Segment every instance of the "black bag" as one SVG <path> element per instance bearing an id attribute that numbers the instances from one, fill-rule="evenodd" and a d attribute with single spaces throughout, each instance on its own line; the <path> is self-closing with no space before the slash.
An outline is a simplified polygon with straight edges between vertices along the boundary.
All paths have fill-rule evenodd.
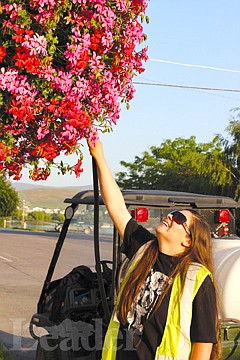
<path id="1" fill-rule="evenodd" d="M 52 304 L 51 319 L 54 323 L 58 320 L 62 320 L 62 317 L 66 317 L 70 316 L 70 311 L 74 309 L 81 308 L 86 311 L 84 305 L 93 305 L 91 300 L 91 289 L 96 288 L 96 277 L 92 270 L 86 266 L 80 265 L 72 270 L 72 271 L 60 280 L 56 289 L 53 300 Z M 61 311 L 65 309 L 65 316 L 61 316 Z"/>
<path id="2" fill-rule="evenodd" d="M 44 300 L 43 311 L 50 313 L 50 317 L 51 322 L 57 324 L 66 319 L 70 319 L 74 321 L 80 321 L 90 322 L 93 317 L 97 317 L 102 315 L 101 302 L 96 273 L 95 273 L 88 267 L 84 265 L 77 266 L 68 274 L 62 278 L 51 282 L 49 286 Z M 103 279 L 107 296 L 108 296 L 110 292 L 112 277 L 111 279 L 112 270 L 108 268 L 106 264 L 103 264 Z"/>
<path id="3" fill-rule="evenodd" d="M 98 286 L 97 274 L 88 267 L 83 265 L 76 267 L 68 274 L 62 278 L 52 281 L 48 286 L 43 299 L 41 310 L 38 315 L 42 326 L 48 331 L 48 335 L 40 337 L 38 341 L 37 360 L 58 359 L 56 360 L 85 358 L 92 355 L 94 360 L 101 353 L 103 340 L 108 325 L 103 320 L 104 314 L 100 292 Z M 102 262 L 102 272 L 103 282 L 110 307 L 111 302 L 112 288 L 112 270 L 107 266 L 106 262 Z"/>

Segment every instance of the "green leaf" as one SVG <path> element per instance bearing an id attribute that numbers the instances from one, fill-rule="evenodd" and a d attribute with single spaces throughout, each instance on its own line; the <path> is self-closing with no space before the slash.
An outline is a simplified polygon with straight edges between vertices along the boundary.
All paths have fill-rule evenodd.
<path id="1" fill-rule="evenodd" d="M 148 16 L 145 16 L 146 23 L 149 24 L 150 22 L 150 20 Z"/>
<path id="2" fill-rule="evenodd" d="M 3 100 L 3 95 L 4 94 L 0 93 L 0 105 L 1 107 L 4 103 Z"/>

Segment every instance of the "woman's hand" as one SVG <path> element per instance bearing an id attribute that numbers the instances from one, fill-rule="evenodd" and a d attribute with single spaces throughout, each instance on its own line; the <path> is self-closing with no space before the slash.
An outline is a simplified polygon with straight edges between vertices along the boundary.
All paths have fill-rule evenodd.
<path id="1" fill-rule="evenodd" d="M 90 153 L 95 159 L 95 160 L 100 159 L 104 159 L 104 155 L 102 143 L 100 140 L 97 140 L 94 146 L 92 145 L 88 142 L 88 145 Z"/>

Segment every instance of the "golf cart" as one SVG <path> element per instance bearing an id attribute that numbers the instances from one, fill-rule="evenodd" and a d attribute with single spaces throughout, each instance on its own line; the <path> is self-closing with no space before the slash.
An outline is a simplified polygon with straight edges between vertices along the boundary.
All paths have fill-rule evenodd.
<path id="1" fill-rule="evenodd" d="M 115 282 L 120 265 L 124 259 L 120 251 L 121 240 L 115 228 L 112 237 L 112 261 L 105 261 L 100 259 L 98 226 L 99 208 L 104 206 L 101 196 L 95 191 L 78 192 L 73 198 L 63 200 L 67 205 L 65 212 L 65 220 L 62 227 L 43 287 L 38 304 L 37 313 L 33 315 L 30 324 L 30 334 L 38 341 L 36 360 L 46 360 L 51 359 L 66 360 L 75 359 L 96 360 L 101 358 L 101 351 L 103 340 L 116 296 L 116 286 Z M 240 214 L 240 204 L 228 197 L 212 196 L 189 193 L 158 190 L 127 190 L 122 192 L 127 206 L 132 216 L 139 222 L 144 223 L 145 227 L 154 233 L 154 227 L 166 214 L 175 209 L 196 209 L 205 216 L 211 226 L 213 242 L 215 271 L 219 286 L 221 309 L 221 334 L 223 353 L 221 360 L 226 359 L 240 359 L 240 292 L 239 285 L 240 261 L 240 239 L 236 234 L 236 224 Z M 93 271 L 88 267 L 81 265 L 73 269 L 71 273 L 60 279 L 52 281 L 52 276 L 70 224 L 77 212 L 78 206 L 87 206 L 94 205 L 94 234 L 93 245 L 95 256 L 95 270 Z M 39 337 L 36 333 L 36 328 L 44 328 L 48 333 Z"/>

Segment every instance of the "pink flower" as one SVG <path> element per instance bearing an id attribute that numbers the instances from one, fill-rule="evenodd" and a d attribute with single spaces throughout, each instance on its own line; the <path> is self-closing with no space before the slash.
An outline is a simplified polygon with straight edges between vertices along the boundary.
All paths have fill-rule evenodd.
<path id="1" fill-rule="evenodd" d="M 76 153 L 80 159 L 73 170 L 78 177 L 82 171 L 82 154 L 79 145 L 82 139 L 86 137 L 93 144 L 97 138 L 97 128 L 107 130 L 118 121 L 120 114 L 120 101 L 127 102 L 133 98 L 134 92 L 132 81 L 134 75 L 143 71 L 142 63 L 147 59 L 147 49 L 135 50 L 144 38 L 142 26 L 139 22 L 139 15 L 143 14 L 147 6 L 147 0 L 117 0 L 113 2 L 105 0 L 74 0 L 70 1 L 58 0 L 31 0 L 27 3 L 21 0 L 5 1 L 1 8 L 2 27 L 0 29 L 0 37 L 4 46 L 0 46 L 0 93 L 2 101 L 1 111 L 0 134 L 7 134 L 1 141 L 1 149 L 0 168 L 10 175 L 20 179 L 22 167 L 26 165 L 33 167 L 28 174 L 33 180 L 45 179 L 49 176 L 52 166 L 57 166 L 60 172 L 72 171 L 69 166 L 57 163 L 57 157 L 62 153 L 66 155 Z"/>
<path id="2" fill-rule="evenodd" d="M 93 126 L 91 126 L 91 127 L 88 134 L 88 140 L 90 145 L 92 146 L 96 145 L 95 144 L 99 139 L 97 128 Z"/>
<path id="3" fill-rule="evenodd" d="M 61 132 L 61 137 L 63 141 L 70 140 L 72 140 L 77 134 L 77 132 L 73 126 L 66 124 L 63 127 L 63 132 Z"/>
<path id="4" fill-rule="evenodd" d="M 22 46 L 28 48 L 26 49 L 30 49 L 30 55 L 34 55 L 38 54 L 43 55 L 43 56 L 47 54 L 47 42 L 45 37 L 40 35 L 36 33 L 36 34 L 33 35 L 33 37 L 25 36 L 25 40 L 22 44 Z"/>
<path id="5" fill-rule="evenodd" d="M 109 8 L 100 4 L 96 4 L 94 8 L 98 11 L 94 14 L 94 17 L 97 21 L 102 23 L 102 27 L 105 29 L 113 29 L 113 28 L 115 24 L 115 20 L 116 16 L 114 12 Z"/>
<path id="6" fill-rule="evenodd" d="M 39 129 L 37 131 L 37 138 L 39 139 L 43 139 L 48 133 L 49 135 L 49 131 L 50 130 L 46 129 L 39 127 Z"/>

